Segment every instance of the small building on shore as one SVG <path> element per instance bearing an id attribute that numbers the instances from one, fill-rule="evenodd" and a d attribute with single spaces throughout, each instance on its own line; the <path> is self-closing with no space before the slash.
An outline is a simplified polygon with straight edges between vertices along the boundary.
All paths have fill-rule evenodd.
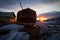
<path id="1" fill-rule="evenodd" d="M 15 23 L 15 17 L 16 17 L 14 13 L 15 12 L 0 12 L 0 23 L 8 24 Z"/>

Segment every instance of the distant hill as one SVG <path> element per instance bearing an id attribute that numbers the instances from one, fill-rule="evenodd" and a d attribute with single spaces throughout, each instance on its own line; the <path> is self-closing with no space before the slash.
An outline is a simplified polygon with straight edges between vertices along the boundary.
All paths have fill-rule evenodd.
<path id="1" fill-rule="evenodd" d="M 60 11 L 51 11 L 53 12 L 44 13 L 39 15 L 38 17 L 42 16 L 51 17 L 60 17 Z"/>
<path id="2" fill-rule="evenodd" d="M 48 22 L 53 22 L 53 24 L 60 25 L 60 17 L 54 17 L 45 21 Z"/>

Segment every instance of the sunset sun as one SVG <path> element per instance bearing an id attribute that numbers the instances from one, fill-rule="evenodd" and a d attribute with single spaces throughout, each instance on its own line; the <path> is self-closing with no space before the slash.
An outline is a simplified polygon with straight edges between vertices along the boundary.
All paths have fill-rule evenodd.
<path id="1" fill-rule="evenodd" d="M 43 21 L 49 19 L 45 17 L 39 17 L 36 19 L 40 21 L 41 22 L 45 22 Z"/>

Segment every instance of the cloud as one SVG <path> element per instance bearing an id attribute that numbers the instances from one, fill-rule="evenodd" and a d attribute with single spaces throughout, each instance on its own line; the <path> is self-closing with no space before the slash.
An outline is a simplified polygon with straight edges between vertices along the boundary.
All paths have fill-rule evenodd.
<path id="1" fill-rule="evenodd" d="M 29 1 L 34 4 L 39 3 L 49 3 L 53 2 L 51 3 L 55 2 L 60 1 L 60 0 L 0 0 L 0 7 L 4 7 L 14 5 L 17 3 L 22 2 L 24 4 L 28 4 L 29 2 Z"/>
<path id="2" fill-rule="evenodd" d="M 3 7 L 14 5 L 16 2 L 16 0 L 0 0 L 0 7 L 5 8 Z"/>
<path id="3" fill-rule="evenodd" d="M 36 3 L 48 3 L 59 2 L 60 0 L 32 0 L 29 2 Z"/>
<path id="4" fill-rule="evenodd" d="M 60 0 L 42 0 L 42 2 L 46 2 L 44 3 L 51 2 L 55 2 L 60 1 Z"/>
<path id="5" fill-rule="evenodd" d="M 2 10 L 2 11 L 6 9 L 6 12 L 7 10 L 13 10 L 15 12 L 21 9 L 20 7 L 19 2 L 21 2 L 23 7 L 23 8 L 27 8 L 29 6 L 31 8 L 35 10 L 37 9 L 37 10 L 40 10 L 40 7 L 41 9 L 45 7 L 45 5 L 47 5 L 47 4 L 50 5 L 50 4 L 53 5 L 53 3 L 59 2 L 60 3 L 60 0 L 0 0 L 0 10 Z M 58 5 L 56 4 L 57 6 L 56 7 L 58 7 Z M 41 7 L 43 7 L 41 8 Z M 60 10 L 60 9 L 59 9 Z M 40 11 L 39 12 L 40 12 Z"/>

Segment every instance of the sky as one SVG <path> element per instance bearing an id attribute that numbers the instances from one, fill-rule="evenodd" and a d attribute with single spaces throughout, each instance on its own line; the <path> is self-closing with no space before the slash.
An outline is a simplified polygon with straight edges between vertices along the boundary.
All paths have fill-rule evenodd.
<path id="1" fill-rule="evenodd" d="M 48 12 L 53 11 L 60 11 L 60 0 L 0 0 L 0 11 L 9 12 L 15 12 L 16 15 L 18 11 L 21 10 L 22 10 L 20 4 L 19 5 L 20 1 L 23 7 L 23 9 L 28 8 L 30 8 L 36 11 L 37 15 Z"/>

